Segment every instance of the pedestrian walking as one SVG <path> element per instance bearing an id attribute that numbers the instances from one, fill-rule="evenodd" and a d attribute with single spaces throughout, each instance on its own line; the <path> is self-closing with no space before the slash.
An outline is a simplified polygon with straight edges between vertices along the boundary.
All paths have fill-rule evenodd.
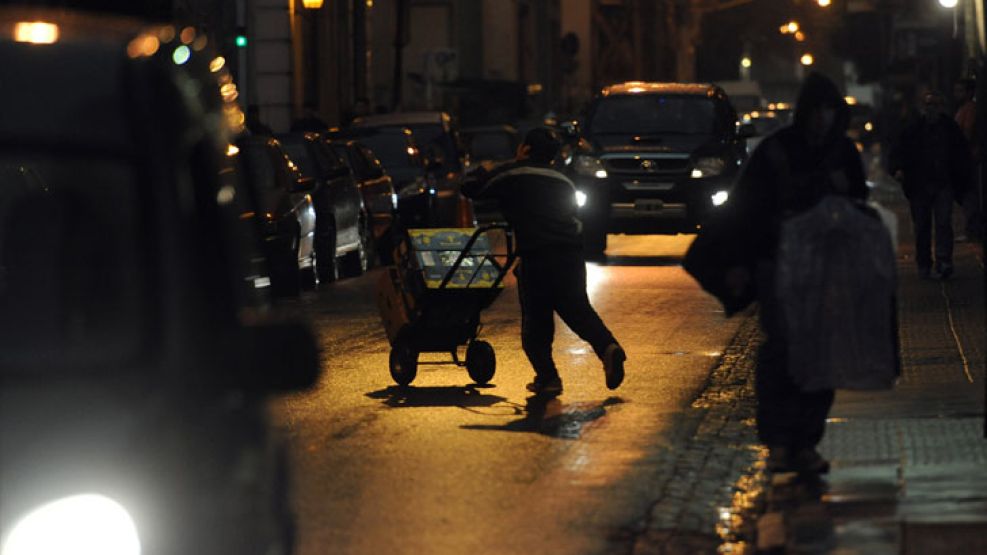
<path id="1" fill-rule="evenodd" d="M 819 310 L 819 305 L 839 296 L 864 278 L 855 274 L 852 265 L 837 268 L 837 275 L 824 264 L 806 264 L 817 270 L 809 273 L 809 289 L 800 296 L 816 303 L 815 307 L 791 302 L 783 287 L 791 284 L 792 256 L 805 246 L 787 234 L 791 222 L 828 213 L 831 206 L 843 206 L 850 219 L 858 217 L 868 193 L 862 161 L 852 141 L 846 137 L 850 109 L 833 82 L 816 72 L 806 77 L 797 100 L 793 123 L 761 141 L 737 181 L 717 228 L 728 244 L 723 252 L 743 253 L 742 257 L 719 263 L 725 268 L 721 274 L 726 293 L 716 293 L 728 308 L 732 298 L 744 306 L 753 296 L 760 306 L 760 323 L 765 337 L 759 351 L 755 375 L 758 438 L 769 448 L 768 466 L 771 471 L 827 472 L 829 464 L 815 449 L 824 435 L 826 419 L 833 402 L 836 380 L 817 380 L 815 376 L 805 376 L 803 361 L 806 353 L 832 354 L 830 337 L 818 332 L 805 333 L 805 323 L 810 321 L 809 329 L 833 333 L 848 324 L 839 311 Z M 887 232 L 875 214 L 872 223 L 883 234 L 877 245 L 892 268 L 894 259 Z M 884 327 L 890 327 L 892 288 L 888 288 L 888 302 L 880 305 Z M 858 232 L 860 228 L 836 217 L 838 235 Z M 827 374 L 838 373 L 838 357 L 829 356 Z M 844 246 L 861 242 L 861 235 L 842 239 Z M 891 350 L 892 338 L 881 337 L 885 354 Z M 824 250 L 831 235 L 815 242 Z M 849 200 L 841 205 L 834 197 Z M 741 308 L 734 302 L 732 312 Z"/>
<path id="2" fill-rule="evenodd" d="M 970 150 L 958 124 L 944 113 L 944 100 L 941 94 L 933 91 L 923 94 L 922 117 L 903 130 L 890 159 L 890 170 L 895 179 L 901 183 L 905 195 L 909 202 L 914 229 L 915 257 L 919 275 L 925 278 L 931 277 L 933 269 L 940 279 L 949 279 L 954 269 L 952 260 L 954 237 L 952 219 L 953 202 L 959 202 L 967 191 L 970 180 Z M 935 241 L 933 258 L 933 228 Z"/>
<path id="3" fill-rule="evenodd" d="M 960 200 L 960 204 L 963 208 L 965 217 L 965 232 L 968 237 L 979 238 L 982 232 L 982 187 L 980 175 L 982 164 L 977 137 L 977 105 L 975 101 L 976 89 L 976 80 L 969 78 L 965 78 L 958 81 L 954 86 L 954 99 L 958 106 L 954 119 L 961 130 L 969 146 L 971 167 L 970 178 L 967 194 Z"/>
<path id="4" fill-rule="evenodd" d="M 539 127 L 528 132 L 518 149 L 515 161 L 496 167 L 477 169 L 463 187 L 463 193 L 470 198 L 489 198 L 497 200 L 506 219 L 515 231 L 520 262 L 516 270 L 522 316 L 521 332 L 522 346 L 535 372 L 535 378 L 526 388 L 537 395 L 554 396 L 562 394 L 562 382 L 552 355 L 555 313 L 579 336 L 589 343 L 603 363 L 606 386 L 614 390 L 622 384 L 626 354 L 589 302 L 586 290 L 586 269 L 582 249 L 581 224 L 578 219 L 574 184 L 565 176 L 554 169 L 561 147 L 560 137 L 549 128 Z"/>

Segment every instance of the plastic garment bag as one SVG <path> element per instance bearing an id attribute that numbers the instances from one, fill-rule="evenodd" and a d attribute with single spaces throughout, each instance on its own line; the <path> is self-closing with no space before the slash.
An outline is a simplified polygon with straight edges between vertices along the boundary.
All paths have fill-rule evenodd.
<path id="1" fill-rule="evenodd" d="M 829 195 L 809 210 L 785 220 L 782 224 L 775 279 L 775 293 L 780 306 L 789 347 L 789 372 L 802 391 L 816 391 L 826 389 L 853 389 L 870 390 L 891 388 L 898 374 L 898 358 L 895 302 L 896 280 L 896 262 L 890 234 L 878 214 L 863 203 L 843 196 Z"/>

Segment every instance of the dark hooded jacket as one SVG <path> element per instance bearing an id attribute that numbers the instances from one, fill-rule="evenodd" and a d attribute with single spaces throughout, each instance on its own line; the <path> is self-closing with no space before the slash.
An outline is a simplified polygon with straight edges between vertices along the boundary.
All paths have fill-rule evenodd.
<path id="1" fill-rule="evenodd" d="M 853 142 L 846 136 L 849 120 L 849 107 L 833 82 L 819 74 L 813 73 L 806 77 L 798 97 L 793 124 L 764 139 L 754 152 L 742 172 L 726 206 L 729 219 L 737 219 L 738 228 L 747 230 L 741 246 L 746 252 L 748 263 L 757 260 L 774 260 L 782 221 L 788 217 L 809 210 L 826 195 L 835 194 L 866 199 L 868 190 L 861 158 Z M 826 105 L 836 108 L 836 117 L 825 139 L 818 144 L 810 144 L 806 131 L 812 113 Z"/>

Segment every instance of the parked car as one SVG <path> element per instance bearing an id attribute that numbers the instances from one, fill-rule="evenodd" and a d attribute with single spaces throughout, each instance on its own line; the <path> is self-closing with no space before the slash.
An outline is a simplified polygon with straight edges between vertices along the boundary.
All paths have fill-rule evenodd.
<path id="1" fill-rule="evenodd" d="M 271 320 L 274 312 L 243 304 L 247 297 L 236 294 L 249 276 L 249 237 L 239 225 L 235 191 L 220 179 L 225 153 L 242 112 L 221 97 L 219 78 L 229 78 L 209 50 L 185 48 L 175 28 L 58 10 L 0 8 L 0 99 L 6 108 L 0 122 L 0 180 L 0 493 L 0 551 L 4 553 L 204 553 L 224 555 L 292 553 L 294 523 L 290 507 L 285 451 L 267 421 L 266 410 L 270 394 L 306 389 L 318 379 L 319 363 L 314 337 L 306 326 Z"/>
<path id="2" fill-rule="evenodd" d="M 424 162 L 428 183 L 435 192 L 432 200 L 431 217 L 433 226 L 458 227 L 467 227 L 475 225 L 471 202 L 460 193 L 465 169 L 464 154 L 459 147 L 460 139 L 449 115 L 443 112 L 399 112 L 395 113 L 363 116 L 354 119 L 350 127 L 355 131 L 372 129 L 379 130 L 410 130 Z"/>
<path id="3" fill-rule="evenodd" d="M 316 214 L 315 252 L 318 276 L 321 281 L 333 281 L 340 275 L 350 277 L 362 275 L 375 256 L 375 244 L 372 234 L 370 218 L 365 208 L 362 194 L 350 168 L 329 147 L 321 135 L 313 132 L 297 132 L 278 136 L 283 148 L 304 176 L 315 179 L 315 188 L 309 193 L 313 200 Z"/>
<path id="4" fill-rule="evenodd" d="M 516 128 L 509 125 L 493 125 L 489 126 L 465 128 L 461 130 L 461 138 L 466 150 L 468 163 L 467 173 L 473 169 L 488 164 L 498 164 L 514 160 L 521 138 Z M 482 223 L 503 222 L 504 218 L 495 199 L 473 199 L 473 208 L 477 221 Z"/>
<path id="5" fill-rule="evenodd" d="M 263 239 L 268 260 L 272 291 L 280 296 L 296 296 L 302 289 L 311 290 L 317 286 L 315 239 L 316 229 L 316 213 L 311 194 L 317 186 L 314 178 L 304 177 L 296 165 L 287 155 L 278 140 L 268 136 L 243 135 L 237 139 L 236 146 L 239 151 L 236 155 L 239 177 L 253 196 L 257 211 L 263 218 Z"/>
<path id="6" fill-rule="evenodd" d="M 387 174 L 382 164 L 370 148 L 355 140 L 329 140 L 325 142 L 335 155 L 349 167 L 360 191 L 369 218 L 374 239 L 378 243 L 393 223 L 398 209 L 398 200 L 391 176 Z"/>
<path id="7" fill-rule="evenodd" d="M 745 140 L 755 132 L 750 125 L 738 125 L 737 115 L 723 90 L 714 85 L 665 83 L 627 82 L 606 87 L 591 103 L 580 131 L 581 135 L 571 167 L 577 187 L 587 252 L 590 256 L 601 257 L 606 247 L 607 233 L 645 234 L 694 232 L 709 212 L 726 200 L 734 176 L 747 158 Z"/>
<path id="8" fill-rule="evenodd" d="M 369 149 L 380 162 L 386 174 L 392 178 L 392 185 L 397 193 L 398 213 L 399 223 L 407 228 L 433 226 L 435 219 L 433 215 L 434 200 L 436 193 L 434 179 L 427 174 L 425 165 L 421 158 L 417 145 L 410 130 L 401 128 L 368 128 L 364 128 L 332 131 L 329 135 L 331 141 L 342 141 L 355 140 Z"/>

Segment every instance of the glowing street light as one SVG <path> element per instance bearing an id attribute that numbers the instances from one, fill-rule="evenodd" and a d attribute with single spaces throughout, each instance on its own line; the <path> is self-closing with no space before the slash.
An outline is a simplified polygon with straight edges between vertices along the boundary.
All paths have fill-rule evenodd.
<path id="1" fill-rule="evenodd" d="M 801 31 L 799 31 L 795 33 L 794 37 L 796 41 L 801 42 L 805 41 L 805 34 Z"/>
<path id="2" fill-rule="evenodd" d="M 832 0 L 817 0 L 819 6 L 824 8 L 830 6 L 832 2 Z"/>
<path id="3" fill-rule="evenodd" d="M 939 4 L 944 8 L 951 9 L 956 7 L 958 3 L 958 0 L 939 0 Z"/>
<path id="4" fill-rule="evenodd" d="M 793 33 L 793 34 L 798 32 L 800 28 L 799 24 L 795 21 L 793 20 L 789 22 L 788 22 L 786 27 L 789 33 Z"/>
<path id="5" fill-rule="evenodd" d="M 806 53 L 801 57 L 800 61 L 802 65 L 807 66 L 811 66 L 814 62 L 814 58 L 810 53 Z"/>
<path id="6" fill-rule="evenodd" d="M 302 0 L 303 7 L 307 9 L 320 9 L 323 4 L 323 0 Z"/>
<path id="7" fill-rule="evenodd" d="M 746 57 L 743 57 L 740 63 L 743 68 L 750 68 L 752 65 L 752 61 L 750 57 L 744 56 Z"/>

